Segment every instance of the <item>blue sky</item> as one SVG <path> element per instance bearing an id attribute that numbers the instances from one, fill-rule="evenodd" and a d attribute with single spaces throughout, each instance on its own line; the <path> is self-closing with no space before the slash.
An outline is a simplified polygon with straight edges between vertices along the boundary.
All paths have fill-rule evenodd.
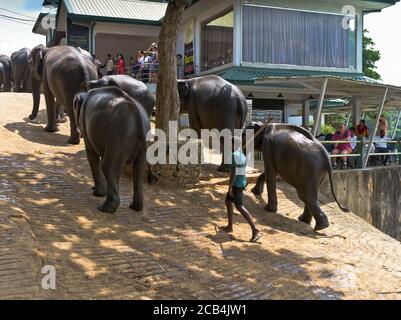
<path id="1" fill-rule="evenodd" d="M 382 59 L 378 64 L 378 71 L 382 76 L 385 83 L 393 84 L 401 86 L 401 43 L 399 34 L 401 29 L 401 2 L 396 5 L 384 10 L 380 13 L 373 13 L 366 16 L 364 20 L 365 28 L 369 30 L 371 35 L 382 55 Z M 23 47 L 33 47 L 40 43 L 45 43 L 44 37 L 32 34 L 32 26 L 28 25 L 20 24 L 2 19 L 0 19 L 0 53 L 9 54 Z M 22 13 L 32 17 L 36 18 L 42 9 L 43 0 L 0 0 L 0 8 L 4 8 Z"/>

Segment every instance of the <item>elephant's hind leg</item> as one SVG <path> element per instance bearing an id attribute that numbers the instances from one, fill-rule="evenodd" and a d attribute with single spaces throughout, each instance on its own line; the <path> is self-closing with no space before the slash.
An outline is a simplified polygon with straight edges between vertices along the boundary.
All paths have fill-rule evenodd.
<path id="1" fill-rule="evenodd" d="M 319 205 L 317 201 L 314 201 L 316 202 L 307 205 L 313 216 L 316 222 L 315 231 L 323 230 L 324 229 L 328 228 L 330 224 L 329 223 L 328 217 L 324 214 Z"/>
<path id="2" fill-rule="evenodd" d="M 315 219 L 316 223 L 315 229 L 316 231 L 325 229 L 325 228 L 329 227 L 329 222 L 327 216 L 323 212 L 320 207 L 318 201 L 318 186 L 313 185 L 309 184 L 308 186 L 304 186 L 303 188 L 298 190 L 298 194 L 300 198 L 306 205 L 305 209 L 304 213 L 299 220 L 308 223 L 312 222 L 307 220 L 311 219 L 310 218 L 310 214 Z M 306 221 L 300 219 L 303 217 Z M 307 211 L 310 213 L 305 213 Z"/>
<path id="3" fill-rule="evenodd" d="M 134 190 L 133 201 L 130 206 L 131 209 L 137 211 L 142 211 L 144 206 L 143 181 L 144 173 L 146 166 L 146 154 L 144 149 L 133 162 L 133 182 Z"/>
<path id="4" fill-rule="evenodd" d="M 101 167 L 101 163 L 100 158 L 89 144 L 90 143 L 85 143 L 85 145 L 88 161 L 90 165 L 91 170 L 95 185 L 93 189 L 93 195 L 96 197 L 102 197 L 106 196 L 106 182 Z"/>
<path id="5" fill-rule="evenodd" d="M 298 219 L 299 221 L 310 225 L 312 221 L 312 214 L 306 205 L 305 206 L 303 214 L 298 217 Z"/>
<path id="6" fill-rule="evenodd" d="M 120 205 L 119 186 L 119 180 L 123 170 L 126 160 L 122 155 L 123 153 L 119 150 L 108 150 L 103 160 L 102 166 L 102 170 L 106 179 L 107 186 L 106 199 L 102 206 L 98 207 L 99 211 L 110 213 L 115 213 Z"/>
<path id="7" fill-rule="evenodd" d="M 57 125 L 55 108 L 54 107 L 55 103 L 55 99 L 53 95 L 49 92 L 45 94 L 46 106 L 47 113 L 48 119 L 48 123 L 46 127 L 45 126 L 45 131 L 50 132 L 58 132 L 59 130 L 58 126 Z"/>
<path id="8" fill-rule="evenodd" d="M 270 156 L 265 158 L 265 176 L 268 194 L 268 203 L 266 207 L 264 208 L 269 212 L 273 212 L 273 213 L 277 212 L 278 207 L 277 192 L 277 173 L 272 163 L 272 156 Z"/>

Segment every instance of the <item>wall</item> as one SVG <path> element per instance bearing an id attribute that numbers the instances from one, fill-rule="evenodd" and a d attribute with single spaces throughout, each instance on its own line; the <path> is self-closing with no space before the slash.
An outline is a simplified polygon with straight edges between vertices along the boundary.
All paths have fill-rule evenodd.
<path id="1" fill-rule="evenodd" d="M 348 209 L 370 223 L 374 226 L 388 235 L 401 241 L 401 167 L 392 167 L 390 168 L 377 168 L 364 170 L 346 171 L 337 171 L 333 174 L 335 189 L 337 195 L 340 202 L 344 203 Z M 327 177 L 321 188 L 322 193 L 332 199 Z"/>

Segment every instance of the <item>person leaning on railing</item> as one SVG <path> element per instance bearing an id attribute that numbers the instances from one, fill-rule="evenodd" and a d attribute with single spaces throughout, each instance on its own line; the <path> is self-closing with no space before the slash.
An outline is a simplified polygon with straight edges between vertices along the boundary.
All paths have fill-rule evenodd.
<path id="1" fill-rule="evenodd" d="M 389 153 L 388 144 L 388 142 L 392 140 L 388 137 L 387 137 L 384 129 L 381 129 L 378 137 L 377 135 L 374 139 L 375 149 L 375 153 L 383 154 L 384 153 Z M 389 159 L 390 159 L 389 155 L 385 155 L 387 156 L 382 156 L 380 157 L 381 161 L 381 164 L 387 166 L 389 165 Z"/>
<path id="2" fill-rule="evenodd" d="M 344 157 L 341 157 L 342 163 L 342 169 L 347 169 L 347 159 L 346 155 L 352 154 L 353 151 L 350 143 L 352 135 L 350 131 L 347 128 L 346 124 L 342 124 L 341 126 L 340 124 L 339 130 L 335 133 L 333 137 L 333 141 L 342 141 L 336 144 L 335 144 L 334 148 L 332 152 L 332 155 L 344 155 Z M 332 163 L 333 169 L 337 169 L 337 159 L 335 156 L 332 160 Z M 344 141 L 349 141 L 347 142 L 342 142 Z"/>

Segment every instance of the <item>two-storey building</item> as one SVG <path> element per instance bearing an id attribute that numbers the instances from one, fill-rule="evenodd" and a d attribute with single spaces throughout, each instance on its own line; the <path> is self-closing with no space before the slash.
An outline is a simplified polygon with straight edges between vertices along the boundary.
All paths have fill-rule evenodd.
<path id="1" fill-rule="evenodd" d="M 383 99 L 385 87 L 365 77 L 363 73 L 363 42 L 364 16 L 394 5 L 398 0 L 213 0 L 194 0 L 191 6 L 185 10 L 183 21 L 177 41 L 177 52 L 182 58 L 183 67 L 179 75 L 189 77 L 196 75 L 216 74 L 239 86 L 248 100 L 254 119 L 272 116 L 275 120 L 308 126 L 314 119 L 320 119 L 323 111 L 330 112 L 330 107 L 335 107 L 336 112 L 343 109 L 352 110 L 354 123 L 360 118 L 364 110 L 376 110 L 383 104 L 383 108 L 397 108 L 401 106 L 398 88 L 391 88 Z M 167 4 L 163 1 L 117 0 L 45 0 L 43 4 L 55 7 L 55 31 L 43 30 L 40 16 L 33 32 L 47 33 L 49 45 L 66 44 L 80 46 L 102 58 L 108 53 L 115 54 L 120 51 L 127 57 L 132 56 L 138 50 L 144 49 L 157 39 Z M 319 131 L 320 121 L 316 121 L 315 131 Z"/>

